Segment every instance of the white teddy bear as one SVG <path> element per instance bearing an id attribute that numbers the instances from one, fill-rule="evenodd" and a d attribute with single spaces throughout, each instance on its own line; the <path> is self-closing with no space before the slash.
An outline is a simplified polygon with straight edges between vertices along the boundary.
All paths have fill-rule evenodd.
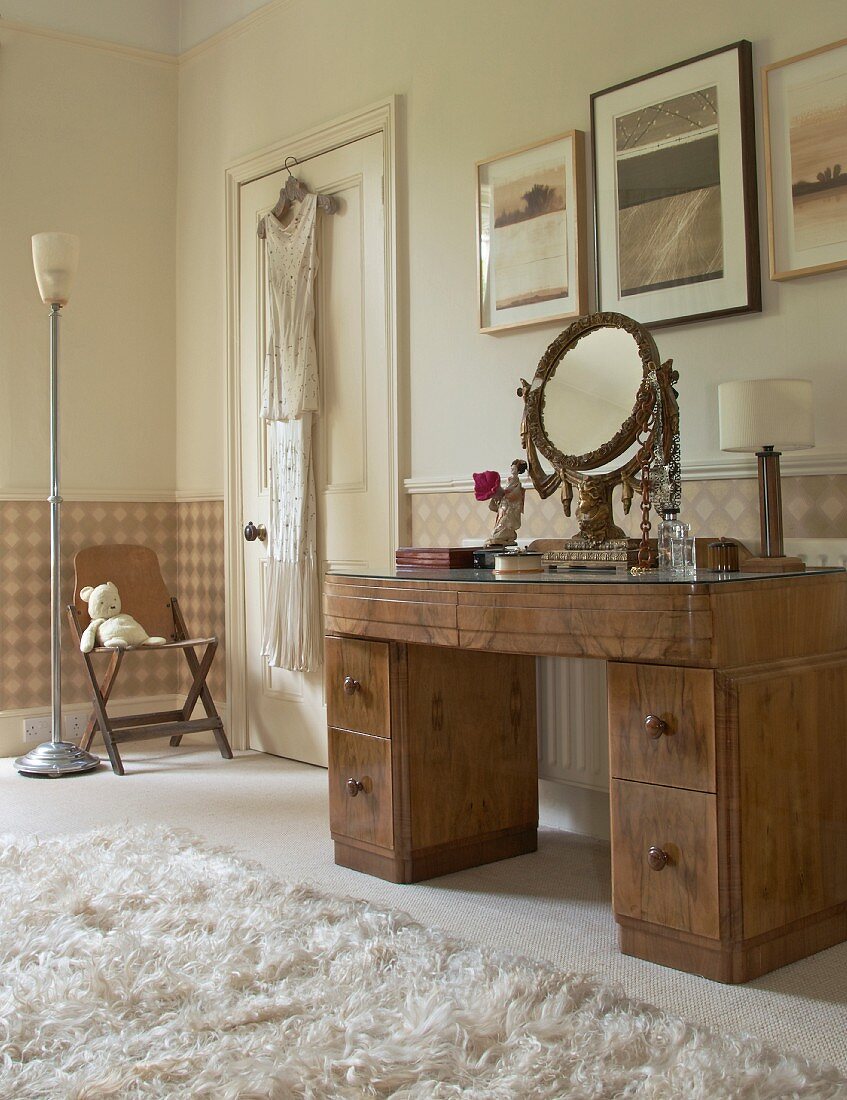
<path id="1" fill-rule="evenodd" d="M 117 587 L 110 581 L 95 587 L 87 586 L 80 590 L 79 596 L 88 602 L 90 621 L 81 638 L 80 648 L 83 653 L 90 653 L 97 645 L 117 649 L 143 645 L 154 646 L 167 644 L 164 637 L 150 637 L 139 623 L 130 615 L 121 613 L 121 602 Z"/>

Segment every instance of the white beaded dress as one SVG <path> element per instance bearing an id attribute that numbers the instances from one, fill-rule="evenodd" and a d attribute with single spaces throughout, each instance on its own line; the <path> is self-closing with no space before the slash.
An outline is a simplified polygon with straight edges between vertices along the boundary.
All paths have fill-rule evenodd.
<path id="1" fill-rule="evenodd" d="M 269 544 L 263 652 L 270 666 L 301 671 L 313 670 L 320 666 L 323 639 L 320 611 L 316 529 L 316 504 L 312 449 L 313 421 L 318 412 L 319 384 L 314 329 L 314 281 L 317 265 L 315 234 L 316 220 L 316 195 L 307 193 L 284 225 L 271 213 L 264 218 L 267 261 L 268 313 L 271 328 L 263 375 L 262 416 L 268 423 L 270 509 L 268 539 Z"/>

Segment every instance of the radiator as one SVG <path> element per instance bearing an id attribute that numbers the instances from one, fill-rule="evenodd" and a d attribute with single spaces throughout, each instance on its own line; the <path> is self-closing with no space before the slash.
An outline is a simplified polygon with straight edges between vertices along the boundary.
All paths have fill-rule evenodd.
<path id="1" fill-rule="evenodd" d="M 609 793 L 608 726 L 606 703 L 606 663 L 598 660 L 580 659 L 541 658 L 537 661 L 539 724 L 539 778 Z"/>

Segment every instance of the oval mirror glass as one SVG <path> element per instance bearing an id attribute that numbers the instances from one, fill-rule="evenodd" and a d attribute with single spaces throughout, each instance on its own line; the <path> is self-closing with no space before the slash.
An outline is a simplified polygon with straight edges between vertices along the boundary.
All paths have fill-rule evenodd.
<path id="1" fill-rule="evenodd" d="M 616 436 L 632 413 L 636 395 L 643 378 L 643 366 L 636 341 L 630 333 L 620 329 L 605 328 L 591 331 L 564 355 L 545 383 L 541 418 L 544 431 L 551 443 L 565 455 L 585 456 Z"/>

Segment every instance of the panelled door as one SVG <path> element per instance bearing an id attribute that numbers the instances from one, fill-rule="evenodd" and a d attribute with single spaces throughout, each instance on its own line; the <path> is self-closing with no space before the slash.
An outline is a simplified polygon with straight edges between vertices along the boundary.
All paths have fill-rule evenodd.
<path id="1" fill-rule="evenodd" d="M 324 567 L 385 568 L 393 558 L 390 494 L 391 425 L 386 310 L 385 226 L 383 208 L 383 136 L 377 133 L 310 159 L 294 170 L 312 191 L 336 195 L 339 209 L 333 216 L 318 210 L 318 269 L 316 283 L 316 334 L 321 386 L 321 408 L 314 443 L 320 558 Z M 257 540 L 244 546 L 247 711 L 250 748 L 325 766 L 327 757 L 323 672 L 301 673 L 269 668 L 261 654 L 268 543 Z M 259 218 L 273 207 L 288 176 L 285 169 L 240 187 L 240 339 L 242 524 L 268 525 L 268 445 L 260 410 L 262 366 L 268 337 L 265 246 L 256 233 Z"/>

